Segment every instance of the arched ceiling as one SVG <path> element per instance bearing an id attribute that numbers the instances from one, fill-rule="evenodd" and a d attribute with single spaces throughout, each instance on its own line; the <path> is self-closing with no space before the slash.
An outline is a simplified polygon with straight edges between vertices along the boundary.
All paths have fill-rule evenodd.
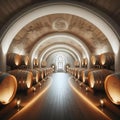
<path id="1" fill-rule="evenodd" d="M 120 0 L 0 0 L 0 16 L 1 14 L 0 21 L 0 27 L 1 27 L 6 23 L 7 23 L 8 20 L 16 14 L 23 9 L 32 5 L 44 2 L 44 3 L 53 2 L 51 1 L 56 2 L 60 1 L 60 2 L 64 1 L 65 3 L 65 1 L 70 2 L 80 2 L 94 7 L 104 12 L 108 15 L 120 25 Z"/>
<path id="2" fill-rule="evenodd" d="M 50 54 L 46 55 L 44 51 L 46 51 L 53 47 L 54 49 L 51 50 L 59 49 L 63 50 L 68 53 L 70 52 L 76 54 L 80 53 L 79 54 L 79 56 L 86 57 L 91 57 L 88 55 L 95 54 L 99 54 L 105 52 L 115 52 L 116 50 L 111 47 L 115 46 L 116 45 L 111 46 L 114 42 L 110 40 L 109 41 L 108 33 L 104 34 L 104 32 L 100 30 L 102 29 L 107 30 L 104 26 L 100 28 L 97 27 L 99 23 L 95 22 L 96 23 L 92 22 L 96 20 L 91 20 L 95 18 L 93 18 L 89 21 L 87 17 L 83 17 L 77 16 L 78 13 L 74 14 L 70 14 L 70 12 L 63 13 L 57 12 L 57 14 L 55 13 L 46 15 L 39 17 L 38 17 L 21 28 L 14 38 L 10 44 L 8 51 L 4 48 L 3 52 L 5 51 L 4 50 L 8 52 L 15 52 L 21 54 L 27 54 L 31 56 L 31 58 L 34 57 L 42 56 L 44 53 L 47 57 Z M 39 3 L 40 6 L 42 1 L 34 0 L 14 0 L 14 4 L 11 0 L 1 0 L 0 3 L 1 16 L 0 21 L 0 27 L 5 26 L 0 30 L 6 29 L 5 23 L 9 24 L 8 20 L 13 17 L 18 16 L 19 16 L 18 12 L 21 11 L 26 11 L 27 9 L 21 10 L 27 6 L 28 8 L 37 3 Z M 120 7 L 119 0 L 106 0 L 104 3 L 104 0 L 81 0 L 80 2 L 94 7 L 104 12 L 114 20 L 119 26 L 120 11 Z M 74 41 L 76 40 L 69 39 L 69 37 L 61 38 L 63 37 L 57 37 L 53 38 L 48 41 L 44 41 L 44 44 L 40 44 L 46 35 L 47 36 L 54 34 L 65 34 L 69 36 L 76 36 L 78 42 Z M 79 0 L 75 0 L 70 2 L 74 3 Z M 55 47 L 56 46 L 62 46 L 60 49 Z M 119 48 L 117 46 L 117 54 Z M 49 1 L 43 1 L 46 3 Z M 76 52 L 73 52 L 73 48 L 74 50 Z M 83 12 L 82 15 L 80 16 L 83 16 Z M 82 7 L 81 10 L 82 12 Z M 92 18 L 92 13 L 91 16 Z M 70 50 L 68 49 L 71 48 Z"/>
<path id="3" fill-rule="evenodd" d="M 17 52 L 19 53 L 24 51 L 25 52 L 20 54 L 29 54 L 33 46 L 45 36 L 50 34 L 53 33 L 68 33 L 76 36 L 86 44 L 91 53 L 96 54 L 98 50 L 99 51 L 101 52 L 104 51 L 112 51 L 111 47 L 106 37 L 105 36 L 96 26 L 84 19 L 73 15 L 67 14 L 51 14 L 53 15 L 49 15 L 42 17 L 39 18 L 30 23 L 26 26 L 17 34 L 12 43 L 9 49 L 9 52 Z M 59 44 L 64 42 L 64 44 L 68 44 L 69 46 L 73 46 L 77 49 L 79 49 L 80 53 L 83 52 L 82 47 L 77 44 L 69 39 L 63 38 L 53 38 L 53 39 L 42 45 L 40 47 L 38 51 L 39 51 L 39 54 L 45 47 L 49 47 L 50 45 Z"/>
<path id="4" fill-rule="evenodd" d="M 68 50 L 64 48 L 60 49 L 62 48 L 58 48 L 54 50 L 52 50 L 48 53 L 50 54 L 45 54 L 43 60 L 43 61 L 49 58 L 49 56 L 55 53 L 58 53 L 60 51 L 64 53 L 68 53 L 76 62 L 79 58 L 77 58 L 76 54 L 75 54 L 71 51 Z"/>

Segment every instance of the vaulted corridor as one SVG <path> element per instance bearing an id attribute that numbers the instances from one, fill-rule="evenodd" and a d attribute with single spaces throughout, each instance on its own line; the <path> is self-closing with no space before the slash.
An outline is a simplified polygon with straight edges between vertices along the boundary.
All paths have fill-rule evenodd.
<path id="1" fill-rule="evenodd" d="M 36 99 L 38 100 L 36 100 L 29 105 L 27 105 L 19 112 L 13 116 L 10 120 L 34 120 L 58 120 L 91 120 L 102 120 L 119 119 L 119 116 L 117 116 L 113 114 L 113 116 L 107 115 L 97 107 L 101 106 L 95 97 L 96 96 L 90 95 L 91 99 L 92 97 L 91 101 L 88 99 L 84 98 L 86 93 L 85 94 L 82 90 L 81 92 L 82 96 L 81 96 L 75 92 L 71 86 L 73 83 L 73 87 L 75 87 L 73 81 L 73 79 L 69 74 L 65 73 L 54 73 L 50 78 L 49 84 L 51 84 L 47 91 L 41 96 Z M 80 92 L 79 90 L 80 88 L 77 90 Z M 92 93 L 87 93 L 90 94 Z"/>
<path id="2" fill-rule="evenodd" d="M 0 0 L 0 120 L 119 120 L 120 118 L 120 0 Z"/>

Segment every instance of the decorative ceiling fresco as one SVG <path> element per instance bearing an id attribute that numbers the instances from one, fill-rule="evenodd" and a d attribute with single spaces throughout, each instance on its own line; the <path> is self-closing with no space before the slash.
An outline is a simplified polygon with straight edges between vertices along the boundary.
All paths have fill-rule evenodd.
<path id="1" fill-rule="evenodd" d="M 112 49 L 107 39 L 103 33 L 95 26 L 89 22 L 84 19 L 77 16 L 72 15 L 68 14 L 51 14 L 53 15 L 48 15 L 37 19 L 30 23 L 26 26 L 17 34 L 12 43 L 9 49 L 9 52 L 20 51 L 24 50 L 24 53 L 29 54 L 32 48 L 37 42 L 41 40 L 41 38 L 47 35 L 54 33 L 68 33 L 76 36 L 88 46 L 89 49 L 91 53 L 95 53 L 97 51 L 112 51 Z M 42 45 L 39 49 L 39 51 L 50 45 L 59 44 L 63 42 L 69 45 L 69 46 L 71 45 L 75 47 L 78 51 L 82 51 L 82 48 L 75 43 L 70 43 L 73 41 L 65 40 L 53 40 L 51 44 L 51 41 L 50 41 Z"/>

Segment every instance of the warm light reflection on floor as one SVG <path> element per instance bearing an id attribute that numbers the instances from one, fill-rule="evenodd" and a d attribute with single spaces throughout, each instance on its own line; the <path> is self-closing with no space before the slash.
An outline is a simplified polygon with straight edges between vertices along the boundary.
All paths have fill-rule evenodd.
<path id="1" fill-rule="evenodd" d="M 96 108 L 98 107 L 94 104 L 86 97 L 81 93 L 79 93 L 81 92 L 77 90 L 72 84 L 70 79 L 71 79 L 73 78 L 69 78 L 69 82 L 70 86 L 82 99 L 88 103 L 88 105 L 89 105 L 97 111 L 101 113 L 102 115 L 106 117 L 106 119 L 112 120 L 98 108 Z"/>
<path id="2" fill-rule="evenodd" d="M 27 111 L 28 108 L 40 97 L 46 92 L 51 85 L 52 83 L 52 78 L 51 77 L 48 79 L 51 79 L 51 81 L 49 85 L 42 91 L 39 93 L 41 94 L 39 94 L 33 99 L 28 103 L 27 104 L 26 106 L 22 108 L 22 110 L 18 112 L 19 115 L 21 111 L 22 112 Z M 17 115 L 17 113 L 9 119 L 10 120 L 14 120 L 14 117 L 18 116 Z"/>
<path id="3" fill-rule="evenodd" d="M 54 73 L 51 77 L 50 84 L 48 84 L 48 86 L 36 96 L 23 108 L 15 115 L 9 120 L 90 120 L 88 119 L 95 120 L 111 120 L 108 116 L 101 111 L 97 106 L 92 103 L 93 102 L 88 100 L 90 99 L 85 97 L 83 93 L 79 91 L 75 85 L 78 83 L 74 82 L 73 81 L 69 74 L 63 73 Z"/>

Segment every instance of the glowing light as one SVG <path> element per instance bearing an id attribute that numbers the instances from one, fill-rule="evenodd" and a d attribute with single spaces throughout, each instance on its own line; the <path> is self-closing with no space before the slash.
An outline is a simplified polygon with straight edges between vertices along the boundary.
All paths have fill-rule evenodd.
<path id="1" fill-rule="evenodd" d="M 88 92 L 89 91 L 89 87 L 87 87 L 89 86 L 85 87 L 85 91 Z"/>
<path id="2" fill-rule="evenodd" d="M 16 105 L 18 109 L 19 108 L 21 103 L 21 99 L 19 97 L 16 101 Z"/>
<path id="3" fill-rule="evenodd" d="M 36 87 L 32 87 L 34 93 L 35 91 L 36 93 Z"/>
<path id="4" fill-rule="evenodd" d="M 100 99 L 100 104 L 102 108 L 104 105 L 104 100 L 102 99 Z"/>

